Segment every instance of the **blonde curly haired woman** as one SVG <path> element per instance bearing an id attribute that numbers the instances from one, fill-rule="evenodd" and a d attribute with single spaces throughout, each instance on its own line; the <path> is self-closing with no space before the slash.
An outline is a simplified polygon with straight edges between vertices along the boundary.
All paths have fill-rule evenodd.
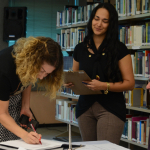
<path id="1" fill-rule="evenodd" d="M 17 40 L 16 44 L 12 46 L 0 51 L 0 142 L 4 141 L 13 140 L 21 138 L 27 143 L 32 144 L 38 144 L 40 140 L 41 136 L 40 134 L 33 132 L 28 132 L 21 128 L 18 121 L 21 114 L 27 115 L 31 120 L 32 116 L 29 107 L 31 85 L 33 85 L 38 81 L 39 85 L 41 85 L 45 87 L 46 92 L 52 100 L 56 97 L 56 93 L 63 83 L 63 58 L 62 54 L 61 49 L 57 42 L 56 42 L 50 38 L 44 37 L 29 37 L 27 38 L 21 38 Z"/>

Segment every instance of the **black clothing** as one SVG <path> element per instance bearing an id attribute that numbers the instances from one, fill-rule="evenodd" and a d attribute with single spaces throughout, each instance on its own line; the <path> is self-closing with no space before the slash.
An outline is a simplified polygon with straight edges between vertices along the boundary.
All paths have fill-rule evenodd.
<path id="1" fill-rule="evenodd" d="M 10 116 L 14 119 L 16 123 L 20 126 L 19 120 L 20 116 L 21 106 L 21 93 L 17 95 L 15 95 L 10 97 L 9 101 L 9 105 L 8 109 Z M 8 141 L 11 140 L 15 140 L 20 139 L 20 138 L 8 130 L 1 124 L 0 125 L 0 142 Z"/>
<path id="2" fill-rule="evenodd" d="M 23 87 L 19 78 L 17 74 L 16 76 L 16 65 L 14 61 L 14 59 L 11 54 L 12 50 L 13 50 L 13 46 L 12 46 L 10 47 L 9 47 L 0 51 L 0 100 L 5 101 L 9 100 L 9 96 L 16 95 L 22 92 L 26 87 Z"/>
<path id="3" fill-rule="evenodd" d="M 4 101 L 8 101 L 9 99 L 9 105 L 8 110 L 10 115 L 15 121 L 19 126 L 19 121 L 20 115 L 22 98 L 21 93 L 26 87 L 22 86 L 22 84 L 18 76 L 17 74 L 16 76 L 16 65 L 14 61 L 14 59 L 11 54 L 12 50 L 13 50 L 13 46 L 12 46 L 0 51 L 0 100 Z M 4 141 L 20 139 L 18 137 L 8 130 L 1 124 L 0 125 L 0 142 Z"/>
<path id="4" fill-rule="evenodd" d="M 95 95 L 80 95 L 78 102 L 76 106 L 76 116 L 77 118 L 92 106 L 95 101 L 98 101 L 104 108 L 118 117 L 125 122 L 126 112 L 125 100 L 124 99 L 123 92 L 111 92 L 109 91 L 107 95 L 103 94 Z M 75 61 L 79 62 L 79 70 L 84 70 L 88 75 L 91 79 L 94 79 L 93 74 L 93 69 L 95 64 L 95 60 L 97 56 L 97 54 L 91 54 L 86 47 L 85 47 L 83 42 L 81 43 L 80 43 L 75 47 L 73 55 Z M 105 69 L 107 62 L 107 53 L 106 55 L 104 50 L 101 54 L 100 61 L 98 62 L 100 65 L 100 74 L 99 71 L 97 72 L 100 77 L 100 81 L 105 82 L 109 82 L 105 75 L 106 73 L 106 67 Z M 124 57 L 129 54 L 129 52 L 125 45 L 121 42 L 118 41 L 119 46 L 118 53 L 118 61 L 122 59 Z M 94 48 L 96 48 L 95 45 L 92 48 L 92 50 L 95 51 Z M 103 51 L 100 49 L 99 49 L 99 50 Z M 90 55 L 91 57 L 88 56 Z M 103 54 L 104 52 L 104 56 Z"/>

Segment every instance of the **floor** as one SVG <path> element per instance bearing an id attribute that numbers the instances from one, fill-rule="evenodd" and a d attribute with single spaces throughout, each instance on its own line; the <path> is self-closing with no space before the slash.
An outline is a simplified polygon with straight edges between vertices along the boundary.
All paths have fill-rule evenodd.
<path id="1" fill-rule="evenodd" d="M 58 127 L 49 127 L 37 128 L 37 133 L 41 134 L 43 139 L 47 139 L 56 140 L 68 142 L 68 138 L 69 134 L 70 133 L 66 132 L 68 127 L 66 126 L 60 126 Z M 72 142 L 75 142 L 82 141 L 81 137 L 78 130 L 77 132 L 72 131 L 71 135 L 72 134 L 71 138 L 72 136 Z M 76 129 L 74 128 L 73 128 L 74 130 Z"/>
<path id="2" fill-rule="evenodd" d="M 41 127 L 37 129 L 37 132 L 40 134 L 42 134 L 42 138 L 45 139 L 57 140 L 61 141 L 68 142 L 68 136 L 69 134 L 68 133 L 64 133 L 66 132 L 68 127 L 66 126 L 61 126 L 57 127 L 45 127 L 41 128 Z M 73 132 L 71 134 L 72 134 L 71 138 L 72 136 L 72 142 L 77 142 L 82 141 L 81 137 L 79 133 L 79 129 L 73 126 L 72 127 Z M 145 150 L 147 149 L 136 146 L 133 146 L 135 147 L 131 148 L 131 150 Z M 124 147 L 128 148 L 128 143 L 120 141 L 120 145 Z M 76 132 L 73 131 L 78 131 Z"/>

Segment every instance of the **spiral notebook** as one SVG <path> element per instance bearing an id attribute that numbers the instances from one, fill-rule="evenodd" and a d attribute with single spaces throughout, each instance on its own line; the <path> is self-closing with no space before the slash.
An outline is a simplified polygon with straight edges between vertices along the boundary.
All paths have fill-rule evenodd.
<path id="1" fill-rule="evenodd" d="M 80 95 L 87 95 L 98 94 L 102 94 L 102 92 L 100 91 L 95 91 L 91 90 L 82 83 L 82 81 L 92 81 L 90 77 L 87 75 L 85 71 L 81 70 L 74 72 L 72 71 L 64 72 L 64 82 L 67 83 L 73 83 L 74 85 L 75 86 L 71 87 L 72 90 L 75 94 Z"/>

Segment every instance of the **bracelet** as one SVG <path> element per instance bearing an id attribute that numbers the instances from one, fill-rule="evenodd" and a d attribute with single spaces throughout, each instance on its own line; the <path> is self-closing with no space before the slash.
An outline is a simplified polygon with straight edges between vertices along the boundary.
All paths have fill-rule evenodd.
<path id="1" fill-rule="evenodd" d="M 104 92 L 104 94 L 108 94 L 109 89 L 110 85 L 107 81 L 106 84 L 107 82 L 107 88 Z"/>

